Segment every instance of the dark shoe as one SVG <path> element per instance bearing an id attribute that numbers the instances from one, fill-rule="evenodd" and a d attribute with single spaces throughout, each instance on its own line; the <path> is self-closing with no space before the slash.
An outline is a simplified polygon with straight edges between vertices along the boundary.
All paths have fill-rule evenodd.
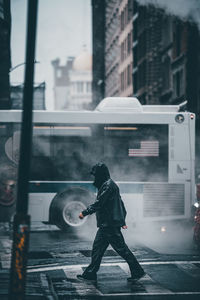
<path id="1" fill-rule="evenodd" d="M 130 282 L 135 282 L 140 279 L 146 275 L 146 274 L 144 271 L 142 272 L 137 275 L 132 275 L 131 277 L 127 278 L 127 281 Z"/>
<path id="2" fill-rule="evenodd" d="M 85 275 L 81 274 L 83 275 L 79 274 L 81 275 L 77 275 L 77 278 L 80 280 L 88 281 L 92 282 L 96 282 L 97 280 L 97 276 L 89 276 Z"/>

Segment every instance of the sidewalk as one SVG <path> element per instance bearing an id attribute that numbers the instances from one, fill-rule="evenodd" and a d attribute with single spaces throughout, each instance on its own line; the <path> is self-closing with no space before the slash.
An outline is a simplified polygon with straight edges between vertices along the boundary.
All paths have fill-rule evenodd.
<path id="1" fill-rule="evenodd" d="M 165 300 L 174 298 L 184 300 L 190 299 L 195 300 L 199 299 L 200 295 L 200 288 L 199 284 L 200 276 L 200 256 L 191 252 L 191 254 L 186 253 L 176 254 L 161 254 L 142 244 L 133 244 L 131 249 L 134 253 L 142 265 L 147 275 L 133 285 L 127 284 L 127 277 L 131 276 L 127 263 L 122 259 L 110 248 L 106 251 L 99 271 L 97 285 L 90 282 L 84 282 L 77 279 L 77 274 L 81 274 L 90 261 L 91 251 L 91 241 L 85 240 L 73 235 L 66 234 L 59 231 L 51 232 L 41 231 L 38 227 L 36 231 L 31 230 L 30 247 L 27 271 L 26 292 L 26 299 L 73 300 L 82 299 L 87 300 L 108 299 L 125 300 L 133 299 L 141 300 L 148 299 Z M 9 227 L 1 226 L 0 222 L 0 299 L 8 299 L 9 272 L 12 242 Z"/>
<path id="2" fill-rule="evenodd" d="M 12 237 L 10 230 L 9 225 L 6 223 L 0 223 L 0 300 L 8 299 L 8 295 L 10 264 L 11 259 Z M 33 299 L 39 299 L 37 300 L 44 299 L 57 299 L 52 286 L 51 281 L 48 275 L 44 272 L 40 272 L 36 273 L 27 273 L 26 290 L 26 299 L 30 300 Z"/>

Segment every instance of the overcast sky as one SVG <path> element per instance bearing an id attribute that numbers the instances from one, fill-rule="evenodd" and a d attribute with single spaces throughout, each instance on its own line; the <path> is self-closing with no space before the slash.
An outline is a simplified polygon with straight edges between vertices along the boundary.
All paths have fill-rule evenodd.
<path id="1" fill-rule="evenodd" d="M 41 63 L 36 64 L 35 82 L 39 83 L 45 81 L 47 86 L 46 93 L 46 105 L 48 110 L 53 109 L 53 68 L 51 64 L 51 61 L 57 58 L 61 58 L 61 63 L 64 65 L 68 56 L 76 56 L 80 54 L 83 48 L 83 44 L 87 44 L 87 49 L 91 54 L 91 0 L 39 0 L 37 35 L 36 60 Z M 27 4 L 28 0 L 11 0 L 12 27 L 11 36 L 11 49 L 12 67 L 24 62 L 25 58 L 26 23 Z M 24 80 L 24 67 L 20 66 L 10 73 L 12 83 L 22 83 Z"/>

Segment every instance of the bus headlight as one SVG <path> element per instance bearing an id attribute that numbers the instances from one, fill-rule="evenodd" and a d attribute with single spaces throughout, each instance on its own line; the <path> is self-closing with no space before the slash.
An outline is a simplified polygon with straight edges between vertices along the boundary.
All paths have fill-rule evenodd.
<path id="1" fill-rule="evenodd" d="M 190 118 L 193 119 L 194 119 L 194 114 L 190 114 Z"/>
<path id="2" fill-rule="evenodd" d="M 161 232 L 164 233 L 166 232 L 166 226 L 162 226 L 161 228 Z"/>
<path id="3" fill-rule="evenodd" d="M 194 203 L 194 207 L 199 208 L 199 204 L 200 203 L 196 202 Z"/>

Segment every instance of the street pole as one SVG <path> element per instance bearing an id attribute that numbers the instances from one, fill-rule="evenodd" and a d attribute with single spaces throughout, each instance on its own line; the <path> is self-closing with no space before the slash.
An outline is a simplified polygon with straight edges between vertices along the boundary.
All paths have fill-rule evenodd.
<path id="1" fill-rule="evenodd" d="M 10 276 L 9 295 L 9 299 L 16 300 L 25 299 L 26 268 L 29 241 L 30 221 L 30 216 L 27 214 L 28 210 L 28 195 L 29 177 L 31 154 L 32 130 L 32 117 L 33 95 L 34 62 L 35 56 L 36 25 L 37 23 L 37 10 L 38 0 L 28 0 L 27 25 L 26 50 L 26 60 L 25 75 L 23 97 L 23 108 L 22 123 L 20 147 L 20 153 L 18 174 L 17 195 L 16 214 L 14 218 L 13 233 L 13 239 L 12 254 Z"/>

